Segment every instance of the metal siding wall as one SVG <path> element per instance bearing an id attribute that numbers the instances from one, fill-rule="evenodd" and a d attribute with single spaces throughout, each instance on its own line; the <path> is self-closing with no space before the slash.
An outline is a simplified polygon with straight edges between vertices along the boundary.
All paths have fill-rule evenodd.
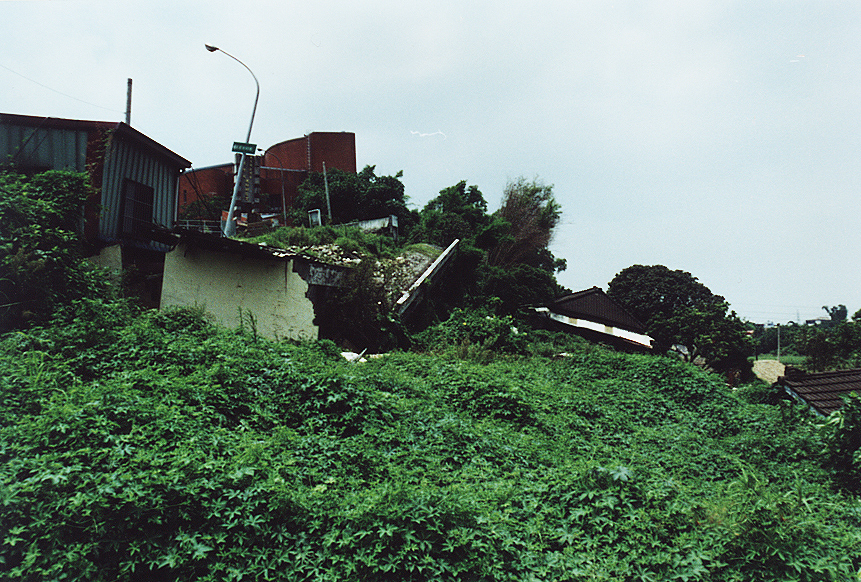
<path id="1" fill-rule="evenodd" d="M 0 124 L 0 156 L 5 162 L 10 155 L 19 166 L 25 169 L 43 169 L 47 168 L 59 170 L 70 169 L 83 172 L 86 168 L 86 154 L 87 132 L 64 129 L 42 129 L 29 126 Z"/>
<path id="2" fill-rule="evenodd" d="M 122 205 L 123 183 L 126 178 L 153 188 L 154 196 L 153 223 L 171 227 L 173 220 L 177 176 L 178 170 L 158 157 L 143 150 L 134 143 L 113 138 L 111 143 L 109 156 L 105 169 L 102 193 L 102 201 L 104 212 L 100 225 L 100 236 L 107 240 L 117 240 L 119 233 L 119 215 Z M 169 250 L 166 246 L 152 242 L 151 247 L 160 250 Z"/>

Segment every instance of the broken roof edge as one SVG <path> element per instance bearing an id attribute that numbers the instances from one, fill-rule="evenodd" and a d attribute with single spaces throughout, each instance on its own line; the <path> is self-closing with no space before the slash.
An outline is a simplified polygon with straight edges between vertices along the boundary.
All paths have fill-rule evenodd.
<path id="1" fill-rule="evenodd" d="M 172 246 L 176 247 L 184 242 L 209 251 L 237 254 L 259 258 L 281 260 L 286 260 L 296 258 L 327 265 L 341 267 L 345 266 L 334 263 L 329 263 L 311 255 L 293 252 L 285 249 L 270 246 L 260 243 L 252 243 L 237 239 L 198 231 L 191 229 L 177 228 L 170 232 L 173 236 Z"/>
<path id="2" fill-rule="evenodd" d="M 455 239 L 446 249 L 442 251 L 424 272 L 401 296 L 395 303 L 396 308 L 399 314 L 403 314 L 410 306 L 414 302 L 419 290 L 423 284 L 445 266 L 452 255 L 454 250 L 458 244 L 460 239 Z"/>
<path id="3" fill-rule="evenodd" d="M 544 306 L 531 308 L 534 313 L 572 331 L 610 339 L 641 350 L 652 350 L 654 339 L 646 334 L 641 334 L 621 327 L 609 325 L 603 322 L 597 321 L 583 317 L 576 318 L 557 313 Z"/>
<path id="4" fill-rule="evenodd" d="M 644 335 L 647 330 L 647 326 L 617 301 L 612 298 L 597 285 L 583 290 L 566 294 L 540 306 L 552 311 L 570 317 L 586 319 L 639 334 Z M 625 317 L 613 316 L 607 313 L 599 314 L 593 310 L 573 309 L 566 309 L 567 303 L 580 300 L 591 295 L 597 295 L 607 304 L 612 306 L 613 310 Z"/>

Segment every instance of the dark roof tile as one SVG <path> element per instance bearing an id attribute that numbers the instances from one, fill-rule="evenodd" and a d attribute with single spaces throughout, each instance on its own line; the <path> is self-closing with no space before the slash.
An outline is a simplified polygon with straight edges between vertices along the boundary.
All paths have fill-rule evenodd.
<path id="1" fill-rule="evenodd" d="M 827 415 L 841 407 L 843 403 L 843 398 L 853 392 L 861 395 L 861 369 L 849 369 L 836 371 L 817 373 L 796 373 L 779 377 L 777 384 L 806 402 L 820 414 Z"/>

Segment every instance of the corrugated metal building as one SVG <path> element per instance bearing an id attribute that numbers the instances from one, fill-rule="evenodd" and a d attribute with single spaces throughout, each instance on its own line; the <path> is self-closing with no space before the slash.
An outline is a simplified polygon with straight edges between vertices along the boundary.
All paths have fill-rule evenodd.
<path id="1" fill-rule="evenodd" d="M 49 170 L 87 171 L 95 190 L 84 210 L 83 233 L 100 263 L 117 270 L 134 265 L 141 278 L 140 294 L 146 300 L 157 304 L 165 253 L 171 248 L 150 239 L 153 225 L 172 228 L 176 219 L 178 182 L 183 171 L 191 166 L 190 162 L 125 123 L 78 120 L 5 114 L 0 113 L 0 168 L 7 167 L 26 174 L 33 174 Z"/>
<path id="2" fill-rule="evenodd" d="M 176 215 L 178 180 L 183 171 L 191 166 L 189 161 L 124 123 L 76 120 L 5 114 L 0 114 L 0 165 L 10 166 L 18 171 L 30 174 L 53 169 L 62 170 L 89 171 L 96 193 L 87 207 L 85 233 L 87 239 L 97 247 L 120 243 L 166 252 L 168 248 L 148 240 L 149 225 L 156 224 L 172 228 Z"/>

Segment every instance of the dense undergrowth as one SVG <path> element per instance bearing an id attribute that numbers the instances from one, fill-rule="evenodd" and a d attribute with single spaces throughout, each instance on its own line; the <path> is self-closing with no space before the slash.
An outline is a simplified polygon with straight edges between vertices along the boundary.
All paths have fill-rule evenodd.
<path id="1" fill-rule="evenodd" d="M 505 345 L 520 345 L 513 355 L 493 345 L 512 328 L 499 325 L 480 340 L 459 330 L 480 324 L 467 317 L 424 337 L 423 353 L 396 353 L 364 363 L 345 363 L 331 342 L 293 345 L 217 328 L 194 310 L 140 313 L 123 303 L 80 300 L 49 326 L 6 335 L 0 345 L 0 533 L 0 570 L 8 580 L 461 580 L 465 581 L 592 580 L 856 580 L 861 563 L 861 504 L 837 488 L 823 464 L 823 443 L 811 418 L 791 406 L 758 404 L 757 389 L 729 390 L 714 376 L 667 358 L 619 354 L 584 344 L 571 344 L 567 357 L 545 357 L 553 338 L 507 338 Z"/>

